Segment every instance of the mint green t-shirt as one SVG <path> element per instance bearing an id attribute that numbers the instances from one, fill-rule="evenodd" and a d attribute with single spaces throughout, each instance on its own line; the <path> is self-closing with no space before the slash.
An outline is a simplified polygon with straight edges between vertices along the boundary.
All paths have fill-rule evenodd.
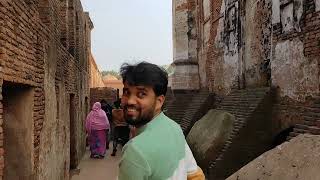
<path id="1" fill-rule="evenodd" d="M 169 179 L 171 180 L 186 179 L 188 171 L 197 171 L 197 165 L 189 148 L 186 142 L 182 131 L 179 125 L 162 113 L 161 113 L 147 124 L 145 126 L 138 129 L 138 135 L 127 143 L 123 149 L 123 156 L 119 165 L 119 180 L 165 180 Z"/>

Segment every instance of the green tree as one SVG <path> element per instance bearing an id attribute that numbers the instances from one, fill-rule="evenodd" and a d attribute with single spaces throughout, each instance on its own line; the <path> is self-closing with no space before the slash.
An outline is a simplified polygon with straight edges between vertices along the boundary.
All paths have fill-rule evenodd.
<path id="1" fill-rule="evenodd" d="M 110 71 L 103 71 L 101 72 L 102 76 L 111 75 L 117 78 L 117 79 L 121 79 L 121 77 L 119 73 L 119 72 L 112 70 L 108 70 Z"/>

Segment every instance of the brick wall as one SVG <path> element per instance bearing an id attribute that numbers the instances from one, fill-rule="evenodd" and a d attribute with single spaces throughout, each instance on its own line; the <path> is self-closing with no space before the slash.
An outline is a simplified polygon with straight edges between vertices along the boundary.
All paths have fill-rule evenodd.
<path id="1" fill-rule="evenodd" d="M 244 89 L 262 87 L 277 88 L 277 98 L 272 111 L 272 133 L 269 135 L 275 137 L 290 127 L 295 126 L 294 133 L 306 133 L 320 134 L 319 122 L 320 114 L 319 100 L 320 94 L 320 5 L 319 0 L 297 0 L 293 1 L 265 0 L 201 0 L 196 3 L 197 26 L 196 31 L 197 45 L 197 60 L 201 87 L 216 93 L 218 97 L 223 99 L 236 89 Z M 188 42 L 180 41 L 179 47 L 185 47 L 186 53 L 190 48 Z M 186 66 L 180 66 L 179 72 L 194 72 Z M 192 33 L 179 31 L 180 34 L 174 34 L 176 39 Z M 185 79 L 173 79 L 172 84 L 184 83 Z M 174 23 L 176 30 L 181 24 Z"/>
<path id="2" fill-rule="evenodd" d="M 90 88 L 100 87 L 104 87 L 106 86 L 104 82 L 103 81 L 102 75 L 99 70 L 99 68 L 98 68 L 94 58 L 92 54 L 91 53 L 89 58 L 90 64 Z"/>
<path id="3" fill-rule="evenodd" d="M 278 102 L 275 108 L 278 113 L 275 117 L 281 129 L 287 128 L 304 121 L 310 119 L 316 120 L 319 117 L 312 115 L 315 112 L 319 112 L 319 107 L 313 107 L 317 102 L 319 96 L 320 80 L 319 81 L 320 66 L 320 11 L 316 11 L 315 1 L 311 0 L 306 0 L 299 6 L 293 3 L 281 4 L 278 10 L 280 10 L 279 16 L 277 17 L 280 21 L 273 22 L 273 52 L 273 62 L 275 65 L 272 69 L 272 81 L 274 85 L 279 87 L 279 97 Z M 289 24 L 283 21 L 284 18 L 292 18 L 292 24 Z M 294 6 L 291 10 L 292 14 L 285 13 L 290 6 Z M 279 51 L 280 48 L 285 50 Z"/>
<path id="4" fill-rule="evenodd" d="M 215 45 L 215 41 L 216 37 L 219 32 L 218 31 L 219 23 L 220 19 L 224 17 L 223 11 L 221 8 L 222 4 L 222 0 L 213 0 L 209 2 L 210 9 L 209 7 L 210 12 L 207 18 L 204 16 L 203 12 L 199 13 L 199 17 L 200 35 L 202 44 L 200 51 L 201 55 L 198 60 L 202 62 L 198 66 L 205 66 L 204 72 L 206 72 L 205 76 L 208 82 L 204 86 L 209 88 L 212 91 L 222 90 L 222 87 L 218 86 L 219 87 L 215 86 L 215 77 L 220 73 L 222 73 L 221 70 L 217 69 L 218 64 L 221 64 L 221 56 L 223 56 L 223 48 Z M 203 4 L 200 0 L 198 5 L 200 10 L 203 11 L 203 10 L 207 4 Z M 210 30 L 204 30 L 207 25 Z M 207 41 L 204 39 L 208 39 Z"/>
<path id="5" fill-rule="evenodd" d="M 312 103 L 310 99 L 315 99 L 319 94 L 320 83 L 319 74 L 320 70 L 319 66 L 320 46 L 319 36 L 320 17 L 317 2 L 313 0 L 301 1 L 297 4 L 292 1 L 281 1 L 281 2 L 269 0 L 247 1 L 215 0 L 202 0 L 197 2 L 196 7 L 197 11 L 197 24 L 198 52 L 199 74 L 201 82 L 201 86 L 221 96 L 227 95 L 233 88 L 240 89 L 252 87 L 274 86 L 279 88 L 279 95 L 277 107 L 283 107 L 280 109 L 287 109 L 278 114 L 275 119 L 287 115 L 291 117 L 287 122 L 293 122 L 284 126 L 289 126 L 302 119 L 302 116 L 289 115 L 296 114 L 295 108 L 289 110 L 285 104 L 292 102 L 298 105 Z M 173 84 L 178 83 L 179 79 L 173 79 Z M 187 67 L 183 70 L 188 71 Z"/>
<path id="6" fill-rule="evenodd" d="M 113 105 L 113 102 L 117 100 L 117 93 L 116 89 L 115 89 L 108 87 L 100 87 L 98 88 L 91 88 L 90 91 L 90 108 L 92 107 L 95 102 L 99 102 L 103 99 L 107 101 L 110 105 Z"/>
<path id="7" fill-rule="evenodd" d="M 173 22 L 174 26 L 173 35 L 173 57 L 175 68 L 175 70 L 171 77 L 170 85 L 172 89 L 187 89 L 192 90 L 199 89 L 200 85 L 198 64 L 197 59 L 197 25 L 196 27 L 197 21 L 196 1 L 192 0 L 183 0 L 179 1 L 177 0 L 173 0 Z"/>
<path id="8" fill-rule="evenodd" d="M 86 115 L 86 108 L 90 105 L 85 102 L 89 97 L 89 85 L 88 61 L 89 53 L 91 23 L 86 15 L 82 10 L 81 4 L 79 0 L 70 0 L 68 8 L 65 1 L 60 1 L 52 0 L 48 1 L 10 0 L 10 1 L 0 1 L 0 90 L 2 90 L 2 84 L 14 83 L 17 87 L 26 85 L 34 88 L 34 98 L 33 117 L 32 122 L 34 123 L 32 148 L 34 152 L 33 171 L 33 178 L 38 179 L 66 179 L 69 175 L 70 153 L 70 128 L 74 129 L 75 134 L 72 134 L 76 140 L 74 145 L 76 150 L 74 156 L 77 164 L 84 152 L 84 142 L 83 121 Z M 4 176 L 4 168 L 5 150 L 3 146 L 5 129 L 3 123 L 5 122 L 3 113 L 2 96 L 0 95 L 0 180 Z M 69 113 L 70 99 L 70 94 L 75 94 L 75 110 L 78 112 L 75 118 L 75 122 L 74 127 L 70 127 L 70 117 Z M 76 11 L 78 14 L 78 26 L 75 25 Z"/>

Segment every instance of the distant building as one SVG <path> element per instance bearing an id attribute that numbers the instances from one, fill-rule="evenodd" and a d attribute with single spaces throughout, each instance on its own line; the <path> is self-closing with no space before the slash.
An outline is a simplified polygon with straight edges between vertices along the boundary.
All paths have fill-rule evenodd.
<path id="1" fill-rule="evenodd" d="M 115 89 L 119 89 L 119 97 L 122 97 L 123 91 L 123 85 L 122 80 L 117 79 L 115 76 L 109 75 L 107 75 L 103 77 L 103 81 L 106 87 L 110 87 Z"/>

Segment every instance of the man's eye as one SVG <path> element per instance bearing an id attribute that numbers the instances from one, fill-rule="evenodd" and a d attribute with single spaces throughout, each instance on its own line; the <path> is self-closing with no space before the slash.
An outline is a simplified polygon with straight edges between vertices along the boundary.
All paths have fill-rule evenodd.
<path id="1" fill-rule="evenodd" d="M 144 98 L 142 97 L 146 96 L 146 93 L 142 92 L 139 92 L 138 95 L 139 98 Z"/>

